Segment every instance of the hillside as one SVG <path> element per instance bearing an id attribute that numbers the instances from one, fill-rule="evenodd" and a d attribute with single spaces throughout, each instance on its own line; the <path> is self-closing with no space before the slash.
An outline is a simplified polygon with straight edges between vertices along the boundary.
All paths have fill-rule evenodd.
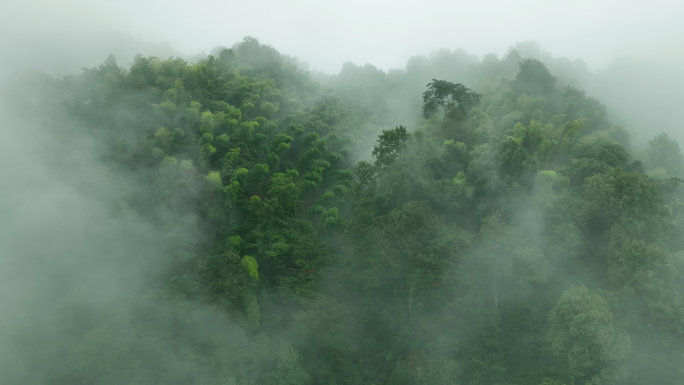
<path id="1" fill-rule="evenodd" d="M 16 230 L 33 237 L 6 244 L 32 256 L 16 262 L 30 279 L 50 282 L 14 298 L 21 310 L 4 317 L 16 333 L 5 344 L 8 365 L 1 365 L 0 382 L 10 384 L 459 384 L 466 385 L 675 384 L 684 382 L 684 238 L 682 233 L 684 157 L 676 140 L 657 132 L 643 152 L 633 153 L 628 131 L 612 122 L 605 105 L 584 91 L 585 67 L 566 60 L 537 60 L 513 50 L 501 59 L 491 54 L 481 60 L 458 49 L 412 59 L 404 70 L 387 71 L 347 63 L 339 75 L 310 74 L 298 62 L 251 37 L 194 64 L 177 58 L 136 57 L 129 68 L 121 67 L 112 55 L 99 66 L 57 80 L 35 72 L 18 81 L 13 106 L 43 129 L 25 130 L 26 149 L 21 159 L 45 162 L 45 175 L 68 185 L 63 194 L 75 196 L 73 217 L 54 220 L 68 227 L 88 217 L 67 239 L 35 224 L 30 214 L 16 210 Z M 54 204 L 37 200 L 42 186 L 36 180 L 35 191 L 15 196 L 47 211 Z"/>

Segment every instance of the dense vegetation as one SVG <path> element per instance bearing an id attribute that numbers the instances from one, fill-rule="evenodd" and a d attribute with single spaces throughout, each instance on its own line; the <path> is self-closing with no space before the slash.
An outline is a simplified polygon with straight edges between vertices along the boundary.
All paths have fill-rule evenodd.
<path id="1" fill-rule="evenodd" d="M 676 141 L 664 134 L 653 137 L 644 153 L 632 154 L 627 131 L 610 123 L 605 106 L 586 94 L 569 66 L 526 58 L 514 50 L 501 60 L 491 55 L 480 61 L 458 50 L 412 59 L 405 70 L 384 71 L 347 64 L 338 76 L 313 75 L 301 69 L 298 62 L 249 37 L 192 65 L 182 60 L 138 56 L 127 70 L 110 57 L 101 65 L 57 81 L 43 79 L 59 109 L 98 139 L 98 159 L 107 169 L 124 170 L 136 180 L 122 204 L 164 232 L 163 243 L 173 251 L 162 264 L 146 265 L 145 279 L 136 301 L 93 318 L 73 332 L 65 348 L 51 356 L 39 350 L 44 341 L 26 344 L 37 365 L 50 373 L 49 384 L 463 384 L 583 385 L 588 384 L 684 384 L 684 245 L 681 225 L 684 158 Z M 30 371 L 8 381 L 39 383 Z"/>

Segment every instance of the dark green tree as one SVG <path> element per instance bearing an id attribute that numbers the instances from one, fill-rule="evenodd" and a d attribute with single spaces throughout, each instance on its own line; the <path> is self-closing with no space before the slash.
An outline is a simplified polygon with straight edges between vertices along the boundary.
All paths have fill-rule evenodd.
<path id="1" fill-rule="evenodd" d="M 371 155 L 376 158 L 376 165 L 382 166 L 386 166 L 392 163 L 400 151 L 405 147 L 406 141 L 410 138 L 410 134 L 408 134 L 406 128 L 402 126 L 398 126 L 393 130 L 383 130 L 382 134 L 379 136 L 378 143 L 374 148 Z"/>
<path id="2" fill-rule="evenodd" d="M 455 112 L 461 118 L 465 117 L 472 108 L 479 103 L 482 96 L 460 83 L 453 83 L 443 80 L 434 79 L 427 86 L 428 89 L 423 93 L 423 118 L 428 119 L 440 109 L 442 109 L 445 120 L 450 113 Z"/>
<path id="3" fill-rule="evenodd" d="M 524 59 L 520 64 L 520 70 L 512 84 L 515 91 L 519 94 L 524 94 L 522 93 L 546 96 L 550 95 L 553 91 L 556 79 L 550 72 L 544 63 L 536 59 Z"/>

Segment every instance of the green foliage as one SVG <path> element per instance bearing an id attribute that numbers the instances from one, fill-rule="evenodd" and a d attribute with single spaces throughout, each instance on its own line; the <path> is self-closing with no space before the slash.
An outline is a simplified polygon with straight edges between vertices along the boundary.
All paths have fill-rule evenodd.
<path id="1" fill-rule="evenodd" d="M 179 169 L 182 171 L 190 171 L 194 170 L 194 168 L 192 160 L 189 160 L 185 159 L 180 162 Z"/>
<path id="2" fill-rule="evenodd" d="M 205 180 L 213 187 L 216 189 L 221 189 L 222 187 L 222 182 L 220 173 L 216 171 L 211 171 L 205 176 Z"/>
<path id="3" fill-rule="evenodd" d="M 259 277 L 258 268 L 258 264 L 254 258 L 250 256 L 244 256 L 241 261 L 243 268 L 247 271 L 251 278 L 258 281 Z"/>
<path id="4" fill-rule="evenodd" d="M 537 180 L 542 183 L 547 183 L 551 182 L 551 183 L 555 182 L 558 178 L 558 175 L 552 170 L 547 170 L 543 171 L 539 171 L 537 174 Z"/>
<path id="5" fill-rule="evenodd" d="M 253 326 L 258 326 L 261 317 L 259 305 L 257 300 L 254 294 L 250 292 L 248 292 L 243 295 L 243 301 L 246 311 L 248 319 Z"/>
<path id="6" fill-rule="evenodd" d="M 200 138 L 200 144 L 204 145 L 207 144 L 212 144 L 214 140 L 214 138 L 212 134 L 210 133 L 204 133 Z"/>
<path id="7" fill-rule="evenodd" d="M 663 133 L 650 140 L 648 149 L 646 150 L 647 162 L 649 168 L 663 167 L 670 175 L 684 175 L 684 156 L 677 141 L 670 138 L 667 134 Z"/>
<path id="8" fill-rule="evenodd" d="M 202 113 L 200 123 L 200 131 L 204 133 L 213 133 L 216 127 L 216 123 L 214 113 L 213 115 L 210 111 L 206 111 Z"/>
<path id="9" fill-rule="evenodd" d="M 265 102 L 260 105 L 260 109 L 263 114 L 267 117 L 271 117 L 275 115 L 279 110 L 279 106 L 278 103 Z"/>
<path id="10" fill-rule="evenodd" d="M 343 223 L 340 214 L 339 210 L 336 208 L 331 208 L 331 209 L 324 211 L 321 215 L 320 221 L 322 222 L 324 227 L 329 228 L 337 228 L 341 227 Z"/>
<path id="11" fill-rule="evenodd" d="M 305 385 L 310 383 L 310 377 L 308 373 L 302 369 L 300 362 L 301 360 L 299 355 L 295 348 L 290 343 L 283 343 L 278 353 L 277 368 L 277 372 L 268 383 L 270 385 Z"/>
<path id="12" fill-rule="evenodd" d="M 523 147 L 522 143 L 508 137 L 500 146 L 499 145 L 497 162 L 502 175 L 516 178 L 520 177 L 523 171 L 530 160 L 529 152 Z"/>
<path id="13" fill-rule="evenodd" d="M 520 70 L 513 83 L 513 87 L 518 94 L 547 95 L 552 93 L 556 79 L 542 62 L 536 59 L 526 59 L 520 62 Z"/>
<path id="14" fill-rule="evenodd" d="M 440 80 L 432 79 L 432 82 L 427 84 L 427 89 L 423 94 L 423 115 L 425 119 L 429 119 L 437 110 L 442 109 L 445 120 L 449 113 L 455 112 L 461 117 L 466 116 L 471 109 L 480 102 L 481 96 L 463 85 L 459 83 L 455 84 L 444 80 Z"/>
<path id="15" fill-rule="evenodd" d="M 653 183 L 644 176 L 636 172 L 630 173 L 625 172 L 620 169 L 612 169 L 606 174 L 595 175 L 586 179 L 584 191 L 583 206 L 579 214 L 583 221 L 595 231 L 605 231 L 612 228 L 617 231 L 638 239 L 653 241 L 661 240 L 668 235 L 671 225 L 669 218 L 671 211 L 665 204 L 662 194 Z"/>
<path id="16" fill-rule="evenodd" d="M 203 145 L 200 150 L 199 162 L 203 165 L 208 168 L 211 165 L 214 154 L 216 154 L 217 150 L 214 146 L 208 143 L 204 145 Z"/>
<path id="17" fill-rule="evenodd" d="M 228 237 L 226 241 L 226 248 L 232 248 L 238 250 L 240 249 L 243 244 L 243 239 L 239 235 L 235 235 L 235 236 Z"/>
<path id="18" fill-rule="evenodd" d="M 156 147 L 152 150 L 152 154 L 155 158 L 159 158 L 164 156 L 166 154 L 162 150 Z"/>
<path id="19" fill-rule="evenodd" d="M 597 294 L 592 293 L 584 286 L 571 288 L 563 294 L 549 314 L 550 326 L 547 336 L 551 351 L 561 358 L 562 372 L 570 383 L 619 383 L 623 378 L 623 370 L 618 366 L 630 349 L 630 339 L 615 328 L 613 317 L 604 299 Z"/>
<path id="20" fill-rule="evenodd" d="M 165 156 L 162 162 L 162 167 L 169 168 L 175 167 L 177 165 L 177 161 L 175 157 L 171 156 Z"/>
<path id="21" fill-rule="evenodd" d="M 168 151 L 170 150 L 176 136 L 176 132 L 173 132 L 164 127 L 160 127 L 154 134 L 155 142 L 159 148 Z"/>
<path id="22" fill-rule="evenodd" d="M 225 134 L 220 134 L 222 135 L 217 136 L 214 143 L 219 150 L 223 152 L 227 150 L 229 148 L 230 144 L 230 138 L 229 136 Z"/>
<path id="23" fill-rule="evenodd" d="M 84 305 L 59 307 L 79 326 L 60 333 L 60 348 L 46 352 L 53 342 L 38 330 L 16 336 L 22 347 L 16 354 L 55 374 L 53 383 L 286 384 L 556 384 L 683 384 L 684 322 L 681 225 L 684 214 L 679 186 L 684 160 L 678 142 L 664 134 L 655 137 L 641 155 L 648 177 L 630 150 L 624 130 L 610 123 L 605 106 L 582 91 L 562 60 L 550 60 L 532 45 L 519 45 L 502 59 L 490 54 L 482 61 L 461 51 L 444 50 L 410 60 L 405 70 L 385 71 L 346 64 L 337 77 L 303 71 L 303 64 L 250 37 L 230 49 L 221 48 L 193 65 L 180 59 L 136 58 L 128 71 L 109 58 L 102 66 L 56 81 L 54 94 L 61 93 L 60 112 L 93 131 L 106 179 L 131 172 L 124 200 L 106 212 L 115 224 L 124 215 L 139 218 L 150 230 L 149 248 L 137 253 L 126 277 L 147 277 L 144 285 L 130 284 L 134 306 L 117 306 L 91 317 Z M 46 383 L 28 374 L 27 380 L 7 383 Z M 157 247 L 164 249 L 163 262 L 153 259 Z M 465 85 L 437 79 L 460 79 Z M 444 120 L 431 118 L 442 110 Z"/>
<path id="24" fill-rule="evenodd" d="M 402 126 L 398 126 L 393 130 L 383 130 L 383 133 L 379 136 L 378 143 L 374 148 L 372 154 L 376 159 L 376 165 L 382 166 L 391 164 L 403 147 L 410 136 L 407 132 L 406 128 Z"/>

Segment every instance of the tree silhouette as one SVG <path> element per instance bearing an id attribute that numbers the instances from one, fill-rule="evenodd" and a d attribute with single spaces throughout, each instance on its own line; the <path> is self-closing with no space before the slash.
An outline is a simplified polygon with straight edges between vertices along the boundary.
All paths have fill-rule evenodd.
<path id="1" fill-rule="evenodd" d="M 423 115 L 425 119 L 429 119 L 440 108 L 444 111 L 444 120 L 450 112 L 454 111 L 458 112 L 460 116 L 466 116 L 469 111 L 480 101 L 481 96 L 460 83 L 455 84 L 447 81 L 433 79 L 433 81 L 427 85 L 428 89 L 423 94 Z"/>

